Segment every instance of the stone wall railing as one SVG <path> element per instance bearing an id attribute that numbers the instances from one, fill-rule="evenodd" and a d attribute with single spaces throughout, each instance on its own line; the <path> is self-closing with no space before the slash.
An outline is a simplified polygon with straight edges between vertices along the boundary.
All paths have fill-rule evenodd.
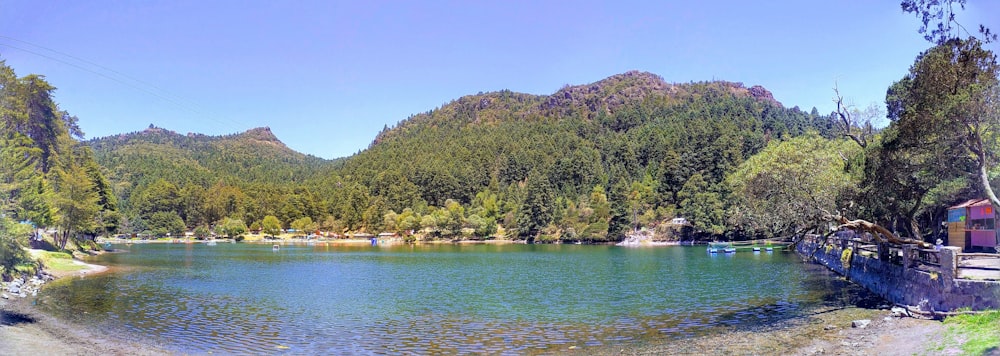
<path id="1" fill-rule="evenodd" d="M 808 236 L 796 245 L 797 253 L 807 257 L 814 257 L 815 261 L 844 276 L 850 280 L 894 303 L 914 307 L 925 312 L 949 312 L 964 308 L 973 310 L 1000 309 L 1000 280 L 959 278 L 963 267 L 960 262 L 973 254 L 962 254 L 956 247 L 943 247 L 938 250 L 921 249 L 907 245 L 900 247 L 867 243 L 860 240 L 831 236 L 825 242 L 821 236 Z"/>

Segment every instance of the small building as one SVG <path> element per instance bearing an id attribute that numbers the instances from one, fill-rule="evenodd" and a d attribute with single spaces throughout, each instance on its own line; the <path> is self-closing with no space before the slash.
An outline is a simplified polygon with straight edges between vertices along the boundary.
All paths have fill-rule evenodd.
<path id="1" fill-rule="evenodd" d="M 995 250 L 1000 243 L 1000 238 L 997 233 L 997 211 L 988 199 L 972 199 L 955 206 L 948 208 L 948 245 L 959 247 L 966 251 L 973 250 Z"/>

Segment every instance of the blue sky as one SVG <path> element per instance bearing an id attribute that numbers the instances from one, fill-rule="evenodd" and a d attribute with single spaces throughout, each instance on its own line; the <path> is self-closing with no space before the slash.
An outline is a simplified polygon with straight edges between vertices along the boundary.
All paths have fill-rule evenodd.
<path id="1" fill-rule="evenodd" d="M 66 1 L 0 0 L 0 57 L 20 75 L 42 73 L 57 88 L 56 101 L 77 117 L 88 138 L 142 130 L 151 123 L 181 133 L 230 134 L 265 125 L 292 149 L 326 158 L 347 156 L 366 148 L 380 129 L 465 95 L 505 89 L 535 94 L 550 94 L 564 86 L 590 83 L 631 69 L 657 73 L 670 83 L 719 79 L 765 86 L 784 104 L 828 113 L 834 109 L 832 89 L 836 83 L 845 96 L 859 106 L 883 102 L 886 87 L 903 76 L 917 54 L 930 46 L 916 31 L 920 23 L 913 15 L 901 13 L 898 1 L 488 1 Z M 982 23 L 1000 31 L 1000 1 L 972 0 L 958 20 L 972 30 Z"/>

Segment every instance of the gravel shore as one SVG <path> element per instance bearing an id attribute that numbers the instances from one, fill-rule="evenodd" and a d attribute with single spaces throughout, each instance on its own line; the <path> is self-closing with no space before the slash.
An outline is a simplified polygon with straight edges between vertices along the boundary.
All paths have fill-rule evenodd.
<path id="1" fill-rule="evenodd" d="M 602 348 L 596 354 L 608 355 L 789 355 L 957 355 L 962 353 L 957 349 L 936 350 L 937 343 L 946 328 L 940 321 L 894 316 L 889 310 L 854 307 L 817 310 L 811 314 L 770 325 L 731 330 L 720 334 L 660 342 L 654 341 L 641 344 Z M 865 327 L 854 327 L 854 320 L 870 320 Z M 580 354 L 595 354 L 592 350 L 581 350 Z"/>

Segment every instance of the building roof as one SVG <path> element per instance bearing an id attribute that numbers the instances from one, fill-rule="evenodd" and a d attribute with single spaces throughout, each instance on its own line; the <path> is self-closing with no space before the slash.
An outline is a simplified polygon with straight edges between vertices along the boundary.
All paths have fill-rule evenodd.
<path id="1" fill-rule="evenodd" d="M 950 210 L 953 209 L 958 209 L 970 207 L 975 206 L 986 206 L 990 205 L 990 201 L 987 199 L 971 199 L 958 205 L 947 208 Z"/>

